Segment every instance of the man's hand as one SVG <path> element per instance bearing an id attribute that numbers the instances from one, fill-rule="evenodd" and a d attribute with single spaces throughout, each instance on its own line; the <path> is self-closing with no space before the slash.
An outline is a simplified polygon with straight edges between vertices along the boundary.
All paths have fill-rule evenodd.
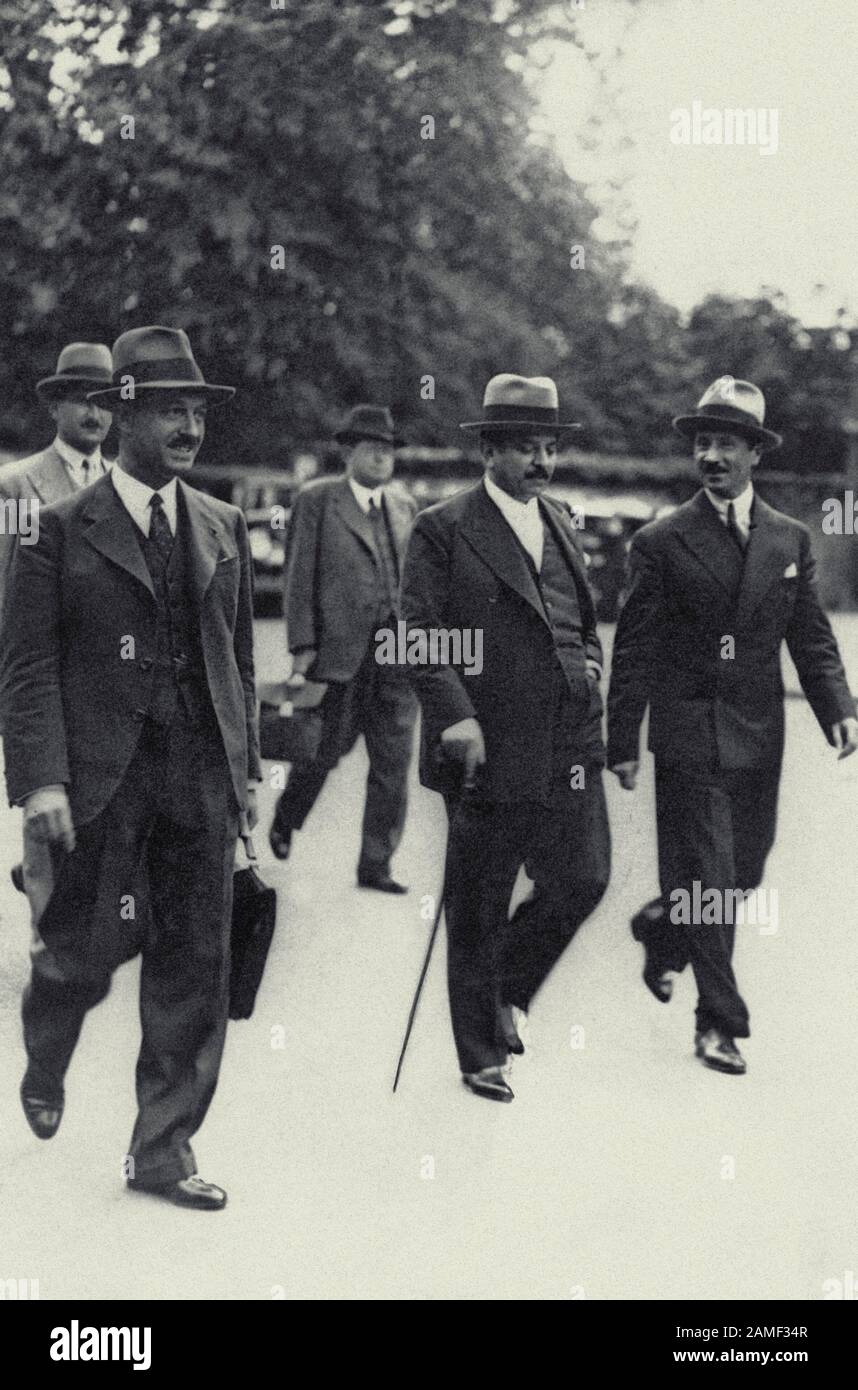
<path id="1" fill-rule="evenodd" d="M 307 648 L 293 654 L 292 663 L 292 676 L 296 675 L 305 676 L 307 672 L 316 660 L 317 654 L 317 649 Z"/>
<path id="2" fill-rule="evenodd" d="M 75 834 L 67 792 L 62 783 L 41 788 L 30 794 L 24 803 L 24 826 L 35 839 L 53 844 L 61 844 L 69 853 L 75 848 Z"/>
<path id="3" fill-rule="evenodd" d="M 486 757 L 484 741 L 480 726 L 475 718 L 466 718 L 444 729 L 441 735 L 442 748 L 451 758 L 464 763 L 464 773 L 463 784 L 465 788 L 474 787 L 477 767 L 485 763 Z"/>
<path id="4" fill-rule="evenodd" d="M 832 726 L 831 733 L 833 745 L 838 751 L 838 760 L 848 757 L 858 748 L 858 718 L 848 717 Z"/>
<path id="5" fill-rule="evenodd" d="M 258 819 L 257 790 L 255 785 L 248 787 L 247 791 L 245 816 L 248 831 L 252 831 L 258 823 Z"/>
<path id="6" fill-rule="evenodd" d="M 593 683 L 597 684 L 601 681 L 602 669 L 598 662 L 591 658 L 586 658 L 586 675 Z"/>
<path id="7" fill-rule="evenodd" d="M 618 778 L 623 789 L 631 791 L 635 789 L 637 776 L 639 769 L 639 761 L 635 760 L 615 765 L 610 769 Z"/>

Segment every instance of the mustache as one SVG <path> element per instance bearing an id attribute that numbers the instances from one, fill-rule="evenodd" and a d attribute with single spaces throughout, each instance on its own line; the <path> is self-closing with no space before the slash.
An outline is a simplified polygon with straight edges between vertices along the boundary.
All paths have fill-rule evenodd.
<path id="1" fill-rule="evenodd" d="M 168 447 L 173 448 L 192 448 L 197 447 L 198 441 L 193 437 L 187 435 L 173 436 L 168 442 Z"/>

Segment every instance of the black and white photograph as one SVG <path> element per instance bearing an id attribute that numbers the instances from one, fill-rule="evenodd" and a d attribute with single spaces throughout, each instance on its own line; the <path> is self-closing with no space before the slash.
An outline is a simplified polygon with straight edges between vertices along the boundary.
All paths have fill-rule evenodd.
<path id="1" fill-rule="evenodd" d="M 858 268 L 857 8 L 850 0 L 9 0 L 0 4 L 0 734 L 5 795 L 0 806 L 0 1299 L 47 1318 L 31 1349 L 40 1364 L 111 1361 L 158 1372 L 171 1364 L 156 1319 L 187 1302 L 233 1305 L 281 1302 L 573 1302 L 573 1337 L 623 1340 L 628 1313 L 652 1320 L 634 1366 L 655 1371 L 684 1361 L 819 1364 L 858 1294 L 858 865 Z M 283 1334 L 272 1309 L 261 1336 Z"/>

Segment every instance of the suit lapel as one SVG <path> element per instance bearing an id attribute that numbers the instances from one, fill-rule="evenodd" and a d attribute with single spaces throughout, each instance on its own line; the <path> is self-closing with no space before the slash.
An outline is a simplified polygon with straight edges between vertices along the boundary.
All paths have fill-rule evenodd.
<path id="1" fill-rule="evenodd" d="M 108 473 L 89 489 L 84 516 L 87 527 L 83 536 L 97 551 L 139 580 L 154 598 L 154 590 L 138 537 L 139 533 L 135 524 L 118 495 Z"/>
<path id="2" fill-rule="evenodd" d="M 549 527 L 554 538 L 563 553 L 575 579 L 583 625 L 586 629 L 595 625 L 595 613 L 586 570 L 586 564 L 573 539 L 571 523 L 567 524 L 568 515 L 564 509 L 551 504 L 547 499 L 541 498 L 539 503 L 544 525 Z"/>
<path id="3" fill-rule="evenodd" d="M 201 603 L 214 575 L 218 560 L 222 555 L 221 532 L 208 512 L 199 493 L 179 480 L 177 490 L 180 516 L 183 507 L 187 523 L 187 533 L 189 545 L 190 571 L 197 601 Z"/>
<path id="4" fill-rule="evenodd" d="M 789 548 L 782 543 L 782 532 L 775 512 L 755 494 L 753 506 L 753 523 L 746 553 L 736 615 L 736 628 L 745 627 L 774 583 L 781 577 L 792 556 Z"/>
<path id="5" fill-rule="evenodd" d="M 743 562 L 738 548 L 702 489 L 691 500 L 676 516 L 677 529 L 680 540 L 731 599 L 735 592 L 737 571 Z"/>
<path id="6" fill-rule="evenodd" d="M 335 492 L 335 505 L 337 513 L 344 524 L 367 548 L 375 561 L 376 557 L 372 525 L 367 514 L 360 507 L 349 484 L 347 477 L 342 477 Z"/>
<path id="7" fill-rule="evenodd" d="M 472 492 L 472 502 L 462 528 L 462 533 L 472 547 L 503 582 L 513 589 L 547 622 L 539 591 L 522 549 L 505 519 L 480 482 Z"/>
<path id="8" fill-rule="evenodd" d="M 412 522 L 412 517 L 410 512 L 397 497 L 385 491 L 384 495 L 385 507 L 393 538 L 398 567 L 401 574 Z"/>
<path id="9" fill-rule="evenodd" d="M 56 449 L 51 444 L 43 453 L 38 460 L 28 471 L 29 482 L 40 500 L 46 505 L 50 505 L 69 496 L 76 490 L 63 461 Z"/>

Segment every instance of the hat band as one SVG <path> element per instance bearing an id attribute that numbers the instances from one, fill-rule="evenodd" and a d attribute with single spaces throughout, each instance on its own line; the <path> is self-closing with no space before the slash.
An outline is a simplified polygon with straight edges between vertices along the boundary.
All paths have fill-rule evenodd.
<path id="1" fill-rule="evenodd" d="M 727 404 L 716 403 L 697 408 L 696 414 L 703 418 L 708 417 L 716 417 L 757 430 L 761 430 L 765 428 L 750 412 L 743 410 L 739 407 Z"/>
<path id="2" fill-rule="evenodd" d="M 500 405 L 486 405 L 484 409 L 484 424 L 490 424 L 496 422 L 514 422 L 519 421 L 530 424 L 541 423 L 548 425 L 555 425 L 559 423 L 559 408 L 553 408 L 513 405 L 508 406 Z"/>
<path id="3" fill-rule="evenodd" d="M 180 357 L 130 363 L 123 369 L 116 369 L 113 373 L 113 384 L 121 387 L 129 375 L 136 384 L 156 383 L 166 381 L 174 381 L 205 385 L 203 375 L 195 362 L 185 357 Z"/>
<path id="4" fill-rule="evenodd" d="M 110 371 L 106 367 L 83 364 L 64 368 L 54 373 L 54 379 L 68 378 L 72 381 L 79 380 L 96 380 L 108 382 L 112 380 Z"/>

